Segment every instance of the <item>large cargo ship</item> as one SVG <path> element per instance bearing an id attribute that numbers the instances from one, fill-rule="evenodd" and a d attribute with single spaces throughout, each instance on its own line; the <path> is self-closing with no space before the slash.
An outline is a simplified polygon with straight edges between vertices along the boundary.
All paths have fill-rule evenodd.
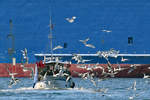
<path id="1" fill-rule="evenodd" d="M 0 27 L 0 47 L 1 45 L 0 53 L 1 75 L 8 76 L 3 74 L 7 71 L 6 68 L 6 64 L 11 63 L 11 58 L 12 56 L 16 58 L 17 66 L 21 63 L 21 59 L 22 55 L 20 51 L 27 47 L 28 52 L 29 62 L 34 67 L 35 62 L 39 62 L 44 59 L 44 56 L 50 56 L 49 25 L 50 16 L 52 16 L 53 28 L 53 47 L 60 45 L 64 48 L 62 49 L 58 49 L 53 51 L 54 56 L 59 58 L 64 61 L 69 61 L 71 66 L 70 67 L 73 76 L 78 76 L 77 73 L 81 73 L 86 72 L 90 70 L 97 70 L 97 76 L 100 76 L 103 71 L 102 66 L 107 73 L 110 65 L 112 70 L 121 68 L 125 70 L 120 70 L 119 73 L 115 74 L 115 77 L 143 77 L 144 74 L 150 74 L 150 56 L 149 37 L 150 13 L 149 15 L 150 6 L 150 2 L 146 0 L 143 1 L 139 0 L 114 0 L 59 0 L 43 0 L 45 1 L 37 0 L 32 0 L 28 1 L 24 0 L 19 1 L 17 0 L 9 0 L 5 1 L 0 1 L 0 13 L 1 11 L 0 20 L 1 20 Z M 86 60 L 85 62 L 79 62 L 75 59 L 71 59 L 76 55 Z M 113 50 L 120 51 L 116 54 L 110 53 L 107 53 Z M 20 75 L 23 71 L 16 70 Z M 102 52 L 108 56 L 106 59 Z M 12 20 L 9 22 L 10 18 Z"/>

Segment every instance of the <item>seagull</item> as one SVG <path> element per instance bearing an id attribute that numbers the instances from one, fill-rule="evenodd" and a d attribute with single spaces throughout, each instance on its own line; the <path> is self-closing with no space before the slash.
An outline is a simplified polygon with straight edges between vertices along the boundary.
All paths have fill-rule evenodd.
<path id="1" fill-rule="evenodd" d="M 97 53 L 95 53 L 99 56 L 97 57 L 102 57 L 102 52 L 101 51 L 97 51 Z"/>
<path id="2" fill-rule="evenodd" d="M 76 74 L 78 74 L 78 76 L 85 80 L 86 79 L 90 79 L 91 82 L 94 83 L 93 81 L 95 81 L 93 79 L 92 73 L 91 75 L 90 72 L 82 73 L 78 73 L 80 72 L 72 71 Z M 92 82 L 91 80 L 93 80 Z"/>
<path id="3" fill-rule="evenodd" d="M 25 50 L 21 50 L 22 54 L 24 59 L 27 59 L 27 49 L 25 47 Z"/>
<path id="4" fill-rule="evenodd" d="M 128 68 L 121 68 L 120 64 L 117 62 L 118 67 L 117 65 L 118 68 L 114 70 L 117 71 L 121 71 L 126 69 Z"/>
<path id="5" fill-rule="evenodd" d="M 54 50 L 58 49 L 62 49 L 63 47 L 59 45 L 54 48 L 52 49 Z"/>
<path id="6" fill-rule="evenodd" d="M 96 88 L 97 86 L 96 81 L 94 79 L 94 73 L 87 72 L 85 73 L 81 73 L 74 71 L 73 72 L 77 74 L 79 75 L 77 76 L 79 76 L 84 80 L 89 79 Z"/>
<path id="7" fill-rule="evenodd" d="M 121 60 L 121 62 L 124 62 L 129 60 L 122 57 Z"/>
<path id="8" fill-rule="evenodd" d="M 97 86 L 96 82 L 92 79 L 90 81 L 92 82 L 95 87 L 97 87 Z"/>
<path id="9" fill-rule="evenodd" d="M 115 49 L 111 49 L 108 51 L 99 51 L 96 53 L 99 57 L 103 57 L 107 60 L 108 60 L 108 56 L 114 57 L 117 58 L 118 56 L 119 51 L 113 50 Z"/>
<path id="10" fill-rule="evenodd" d="M 98 67 L 101 69 L 102 69 L 102 73 L 100 74 L 104 77 L 101 78 L 105 78 L 109 76 L 112 77 L 114 77 L 114 74 L 112 72 L 110 73 L 105 72 L 105 69 L 102 67 Z"/>
<path id="11" fill-rule="evenodd" d="M 145 75 L 145 72 L 144 74 L 144 78 L 143 76 L 144 80 L 146 78 L 150 78 L 150 76 L 149 75 Z"/>
<path id="12" fill-rule="evenodd" d="M 112 56 L 113 57 L 117 58 L 119 53 L 119 51 L 117 51 L 112 48 L 108 51 L 108 54 Z"/>
<path id="13" fill-rule="evenodd" d="M 130 87 L 126 89 L 130 90 L 131 89 L 136 90 L 136 81 L 134 81 L 133 85 Z"/>
<path id="14" fill-rule="evenodd" d="M 73 23 L 75 21 L 76 17 L 76 16 L 71 17 L 73 18 L 66 18 L 66 19 L 69 23 Z"/>
<path id="15" fill-rule="evenodd" d="M 89 60 L 83 59 L 82 62 L 83 63 L 91 61 L 92 60 Z"/>
<path id="16" fill-rule="evenodd" d="M 129 70 L 128 73 L 130 73 L 136 69 L 136 66 L 135 65 L 131 65 Z"/>
<path id="17" fill-rule="evenodd" d="M 21 81 L 13 76 L 17 74 L 18 73 L 10 73 L 8 69 L 7 69 L 9 73 L 9 74 L 11 77 L 10 84 L 9 82 L 9 87 L 13 86 L 11 85 L 16 85 L 17 83 L 17 82 Z"/>
<path id="18" fill-rule="evenodd" d="M 100 57 L 104 57 L 108 62 L 108 52 L 104 51 L 98 51 L 96 54 Z"/>
<path id="19" fill-rule="evenodd" d="M 10 76 L 14 79 L 14 76 L 18 74 L 19 73 L 11 73 L 8 68 L 9 68 L 8 65 L 6 69 Z"/>
<path id="20" fill-rule="evenodd" d="M 83 79 L 88 79 L 89 76 L 89 72 L 84 73 L 80 73 L 75 71 L 72 71 L 77 74 L 79 75 L 77 76 L 79 76 Z"/>
<path id="21" fill-rule="evenodd" d="M 104 75 L 106 73 L 103 67 L 100 66 L 99 68 L 103 70 L 102 71 L 101 75 Z"/>
<path id="22" fill-rule="evenodd" d="M 47 72 L 46 72 L 43 77 L 43 80 L 46 80 L 47 74 Z"/>
<path id="23" fill-rule="evenodd" d="M 95 48 L 95 46 L 91 44 L 87 44 L 87 41 L 89 41 L 89 38 L 88 38 L 84 40 L 78 40 L 83 43 L 86 47 Z"/>
<path id="24" fill-rule="evenodd" d="M 76 54 L 73 54 L 72 60 L 73 58 L 76 62 L 77 60 L 78 65 L 81 61 L 82 63 L 82 57 Z"/>
<path id="25" fill-rule="evenodd" d="M 113 31 L 109 30 L 105 30 L 105 29 L 101 31 L 105 32 L 109 33 Z"/>
<path id="26" fill-rule="evenodd" d="M 95 46 L 91 44 L 85 44 L 86 47 L 95 48 Z"/>
<path id="27" fill-rule="evenodd" d="M 32 67 L 25 67 L 24 64 L 21 64 L 20 67 L 22 67 L 23 71 L 24 72 L 31 71 L 31 74 L 30 75 L 32 79 L 34 76 L 34 68 Z"/>
<path id="28" fill-rule="evenodd" d="M 136 90 L 136 81 L 134 81 L 133 88 L 133 90 Z"/>
<path id="29" fill-rule="evenodd" d="M 16 83 L 20 81 L 19 79 L 13 77 L 15 76 L 12 75 L 9 85 L 10 86 L 18 84 Z"/>
<path id="30" fill-rule="evenodd" d="M 24 67 L 23 70 L 24 72 L 29 71 L 31 71 L 31 75 L 30 73 L 32 79 L 34 76 L 34 71 L 33 67 Z"/>
<path id="31" fill-rule="evenodd" d="M 77 60 L 77 64 L 78 63 L 82 62 L 83 63 L 91 61 L 92 60 L 82 59 L 82 57 L 76 54 L 73 54 L 72 60 L 73 58 L 76 62 Z"/>
<path id="32" fill-rule="evenodd" d="M 29 60 L 27 53 L 27 49 L 26 48 L 23 50 L 21 50 L 22 54 L 22 59 L 21 60 L 23 64 L 24 61 L 25 59 L 25 63 L 28 63 L 28 58 Z"/>
<path id="33" fill-rule="evenodd" d="M 88 38 L 84 40 L 78 40 L 84 44 L 87 44 L 85 43 L 91 39 L 89 38 Z"/>

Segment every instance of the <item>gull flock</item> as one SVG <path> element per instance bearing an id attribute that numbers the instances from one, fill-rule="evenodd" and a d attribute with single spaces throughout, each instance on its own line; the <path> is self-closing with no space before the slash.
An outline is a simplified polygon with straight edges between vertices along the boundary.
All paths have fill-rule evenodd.
<path id="1" fill-rule="evenodd" d="M 106 60 L 107 64 L 107 66 L 106 67 L 98 64 L 92 65 L 89 64 L 87 68 L 87 64 L 84 63 L 91 61 L 93 59 L 83 59 L 81 55 L 79 54 L 72 54 L 72 60 L 76 61 L 78 65 L 79 64 L 81 63 L 82 64 L 77 66 L 81 68 L 85 68 L 89 71 L 85 73 L 79 73 L 75 71 L 72 71 L 79 76 L 84 80 L 85 80 L 89 79 L 94 86 L 97 87 L 96 81 L 94 79 L 95 75 L 96 76 L 94 72 L 94 68 L 98 68 L 102 70 L 100 79 L 98 80 L 101 81 L 104 79 L 111 78 L 115 77 L 115 75 L 122 71 L 127 70 L 128 70 L 128 74 L 132 73 L 135 69 L 136 70 L 138 65 L 134 64 L 132 64 L 129 68 L 125 68 L 121 67 L 119 63 L 117 63 L 117 67 L 115 69 L 112 65 L 109 60 L 109 57 L 112 57 L 117 58 L 119 53 L 120 52 L 113 49 L 111 49 L 107 51 L 97 51 L 96 55 L 101 58 L 104 58 Z M 87 43 L 90 42 L 90 38 L 88 36 L 88 38 L 81 40 L 78 41 L 83 44 L 85 47 L 92 48 L 96 48 L 93 44 Z M 18 83 L 17 82 L 21 81 L 13 76 L 15 75 L 11 73 L 10 73 L 8 69 L 8 71 L 11 76 L 10 86 L 11 86 Z M 28 60 L 27 53 L 27 49 L 23 50 L 21 50 L 23 58 L 23 59 Z M 34 73 L 34 70 L 31 68 L 25 67 L 24 65 L 20 65 L 23 67 L 23 71 L 32 71 L 32 77 Z M 75 16 L 74 16 L 70 18 L 66 18 L 66 21 L 70 22 L 68 23 L 73 23 L 77 17 Z M 120 62 L 126 62 L 130 60 L 121 56 Z M 132 89 L 135 91 L 136 91 L 136 81 L 132 84 L 134 85 L 127 90 Z M 53 51 L 58 49 L 62 49 L 64 48 L 60 45 L 59 45 L 55 47 L 54 46 Z M 143 73 L 144 76 L 143 77 L 144 79 L 149 78 L 150 78 L 150 76 Z M 137 94 L 128 98 L 131 99 L 129 100 L 133 100 L 137 96 Z M 113 31 L 109 30 L 102 30 L 102 32 L 106 32 L 109 33 Z M 45 86 L 46 88 L 45 84 L 41 84 Z M 150 70 L 150 67 L 148 67 L 149 68 Z"/>

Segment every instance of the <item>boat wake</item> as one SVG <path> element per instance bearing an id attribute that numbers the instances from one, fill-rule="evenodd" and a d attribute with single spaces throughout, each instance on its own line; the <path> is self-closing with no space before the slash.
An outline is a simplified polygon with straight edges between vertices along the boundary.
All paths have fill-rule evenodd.
<path id="1" fill-rule="evenodd" d="M 48 87 L 40 89 L 36 89 L 32 87 L 20 87 L 22 88 L 12 89 L 1 89 L 0 92 L 3 93 L 11 93 L 9 92 L 16 93 L 20 93 L 18 92 L 23 93 L 21 92 L 28 93 L 33 93 L 37 92 L 38 94 L 38 92 L 43 93 L 48 93 L 46 92 L 50 93 L 54 93 L 58 92 L 56 93 L 66 92 L 67 94 L 67 92 L 71 93 L 72 91 L 72 93 L 77 92 L 90 93 L 94 93 L 99 92 L 106 93 L 108 89 L 94 89 L 90 88 L 88 89 L 83 87 L 69 88 L 59 89 L 61 88 L 46 88 Z"/>

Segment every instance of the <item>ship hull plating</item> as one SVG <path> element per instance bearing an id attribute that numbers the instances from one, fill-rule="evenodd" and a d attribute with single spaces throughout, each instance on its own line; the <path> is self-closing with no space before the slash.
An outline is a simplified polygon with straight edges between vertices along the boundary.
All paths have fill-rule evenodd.
<path id="1" fill-rule="evenodd" d="M 115 74 L 113 75 L 109 74 L 107 75 L 103 73 L 106 73 L 104 72 L 109 73 L 108 68 L 108 64 L 70 64 L 69 70 L 70 70 L 72 78 L 73 77 L 82 77 L 81 73 L 82 74 L 89 73 L 89 74 L 93 74 L 95 78 L 96 77 L 102 78 L 104 77 L 108 77 L 115 78 L 113 77 L 124 78 L 140 78 L 144 77 L 144 74 L 149 75 L 150 73 L 150 64 L 123 64 L 117 65 L 119 64 L 113 64 L 111 65 L 113 70 L 115 71 Z M 18 73 L 14 76 L 17 77 L 32 77 L 32 73 L 34 73 L 30 70 L 26 71 L 21 67 L 21 64 L 16 64 L 15 74 L 16 73 Z M 10 73 L 12 69 L 12 65 L 10 64 L 5 63 L 1 63 L 0 66 L 0 77 L 10 77 L 8 70 L 9 69 Z M 33 68 L 34 70 L 35 64 L 26 64 L 26 67 L 31 68 Z"/>

